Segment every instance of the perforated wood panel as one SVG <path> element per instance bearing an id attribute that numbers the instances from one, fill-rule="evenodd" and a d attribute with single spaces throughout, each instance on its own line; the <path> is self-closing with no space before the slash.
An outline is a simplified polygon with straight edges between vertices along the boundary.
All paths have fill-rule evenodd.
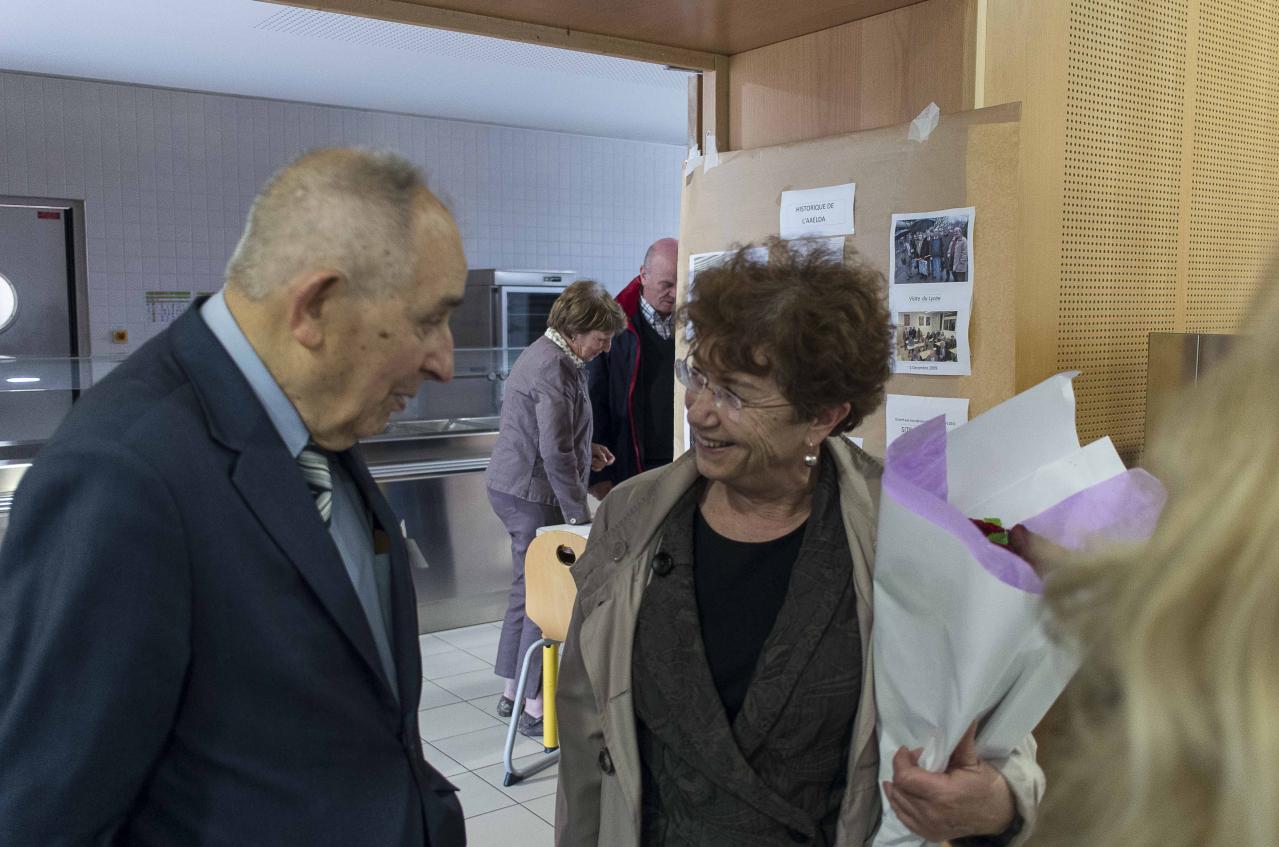
<path id="1" fill-rule="evenodd" d="M 1025 233 L 1018 317 L 1018 386 L 1025 389 L 1055 370 L 1076 369 L 1081 438 L 1111 435 L 1127 458 L 1135 459 L 1143 446 L 1148 333 L 1156 332 L 1236 332 L 1279 239 L 1279 4 L 1272 0 L 1065 0 L 1057 6 L 1030 0 L 987 0 L 990 13 L 985 59 L 988 102 L 1025 101 L 1023 176 Z"/>
<path id="2" fill-rule="evenodd" d="M 1077 384 L 1079 433 L 1085 441 L 1109 434 L 1123 452 L 1139 449 L 1143 435 L 1147 333 L 1174 330 L 1178 279 L 1187 22 L 1187 0 L 1116 2 L 1112 0 L 1071 0 L 1067 46 L 1064 169 L 1057 368 L 1081 370 Z"/>
<path id="3" fill-rule="evenodd" d="M 1200 0 L 1199 36 L 1193 136 L 1188 268 L 1186 283 L 1185 330 L 1201 332 L 1233 332 L 1239 327 L 1279 230 L 1279 5 L 1272 0 Z"/>

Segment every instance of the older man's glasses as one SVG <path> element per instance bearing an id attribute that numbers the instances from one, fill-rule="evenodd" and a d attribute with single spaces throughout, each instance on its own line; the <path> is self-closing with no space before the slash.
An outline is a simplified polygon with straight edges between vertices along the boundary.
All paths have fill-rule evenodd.
<path id="1" fill-rule="evenodd" d="M 790 405 L 786 402 L 772 403 L 756 403 L 746 402 L 729 389 L 713 384 L 703 372 L 688 363 L 687 359 L 682 358 L 675 361 L 675 375 L 691 397 L 696 397 L 708 389 L 712 392 L 712 397 L 717 410 L 721 411 L 732 421 L 740 421 L 742 408 L 778 408 Z"/>

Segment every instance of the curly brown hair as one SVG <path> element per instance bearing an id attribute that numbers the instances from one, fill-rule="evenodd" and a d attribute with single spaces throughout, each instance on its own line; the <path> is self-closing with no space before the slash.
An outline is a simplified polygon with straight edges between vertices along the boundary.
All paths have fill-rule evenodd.
<path id="1" fill-rule="evenodd" d="M 690 299 L 677 313 L 680 324 L 695 329 L 688 354 L 710 372 L 738 372 L 773 378 L 801 421 L 846 401 L 853 409 L 834 431 L 848 432 L 880 406 L 891 370 L 892 320 L 884 298 L 885 277 L 856 258 L 847 263 L 820 244 L 798 245 L 775 239 L 769 241 L 767 262 L 753 256 L 751 246 L 738 248 L 725 264 L 698 272 Z"/>

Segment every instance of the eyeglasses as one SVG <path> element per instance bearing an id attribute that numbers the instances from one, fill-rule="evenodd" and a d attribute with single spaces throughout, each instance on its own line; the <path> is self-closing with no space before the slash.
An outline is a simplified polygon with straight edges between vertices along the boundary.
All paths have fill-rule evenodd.
<path id="1" fill-rule="evenodd" d="M 711 392 L 716 409 L 722 411 L 731 420 L 735 422 L 740 420 L 742 408 L 778 408 L 791 405 L 787 402 L 771 403 L 747 403 L 729 389 L 713 384 L 703 372 L 688 363 L 686 357 L 675 360 L 675 375 L 690 396 L 696 397 L 709 388 Z"/>

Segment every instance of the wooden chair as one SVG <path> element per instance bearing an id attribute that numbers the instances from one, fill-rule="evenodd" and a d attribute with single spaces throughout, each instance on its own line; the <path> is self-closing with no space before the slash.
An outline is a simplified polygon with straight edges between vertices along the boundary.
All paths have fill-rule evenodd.
<path id="1" fill-rule="evenodd" d="M 555 703 L 555 694 L 558 671 L 558 647 L 566 638 L 576 593 L 576 586 L 569 568 L 585 550 L 586 539 L 575 533 L 564 531 L 551 531 L 536 536 L 527 551 L 525 560 L 526 614 L 542 631 L 543 638 L 529 647 L 523 660 L 504 750 L 504 785 L 509 786 L 558 762 L 558 730 Z M 519 720 L 522 711 L 530 663 L 538 647 L 542 648 L 543 732 L 544 759 L 521 771 L 514 767 L 512 760 Z"/>

